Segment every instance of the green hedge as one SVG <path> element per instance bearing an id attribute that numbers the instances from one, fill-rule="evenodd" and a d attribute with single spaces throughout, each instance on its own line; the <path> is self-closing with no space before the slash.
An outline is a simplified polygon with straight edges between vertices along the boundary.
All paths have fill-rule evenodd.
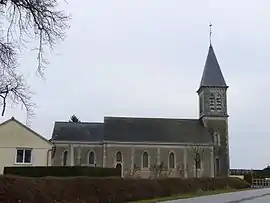
<path id="1" fill-rule="evenodd" d="M 184 179 L 180 178 L 152 179 L 137 179 L 131 178 L 127 179 L 117 178 L 99 178 L 83 177 L 61 178 L 50 177 L 46 178 L 38 178 L 6 176 L 0 176 L 0 202 L 18 202 L 18 200 L 23 203 L 35 203 L 40 202 L 45 203 L 49 202 L 76 203 L 82 202 L 107 203 L 120 203 L 147 199 L 181 195 L 185 196 L 185 194 L 195 193 L 199 191 L 208 191 L 229 189 L 239 189 L 250 188 L 250 185 L 244 181 L 238 178 L 194 178 Z M 215 203 L 219 203 L 219 201 L 214 201 Z"/>
<path id="2" fill-rule="evenodd" d="M 70 177 L 79 176 L 98 177 L 120 177 L 121 175 L 121 170 L 117 168 L 103 168 L 99 167 L 77 166 L 49 166 L 51 167 L 43 166 L 37 166 L 33 167 L 5 167 L 4 170 L 4 175 L 14 175 L 28 177 L 44 177 L 48 176 L 57 177 Z"/>

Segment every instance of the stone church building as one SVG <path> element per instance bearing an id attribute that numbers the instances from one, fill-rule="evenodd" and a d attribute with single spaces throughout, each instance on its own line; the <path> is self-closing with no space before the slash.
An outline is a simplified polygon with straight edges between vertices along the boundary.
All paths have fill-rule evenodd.
<path id="1" fill-rule="evenodd" d="M 117 167 L 121 168 L 123 178 L 126 177 L 136 176 L 144 178 L 148 178 L 160 176 L 175 177 L 206 177 L 229 176 L 229 170 L 228 124 L 227 103 L 227 99 L 226 92 L 228 87 L 223 76 L 212 46 L 210 43 L 207 57 L 199 87 L 197 91 L 199 100 L 199 114 L 197 119 L 144 118 L 124 117 L 105 117 L 103 122 L 55 122 L 51 140 L 55 147 L 53 151 L 52 162 L 53 165 L 86 165 L 100 167 Z"/>

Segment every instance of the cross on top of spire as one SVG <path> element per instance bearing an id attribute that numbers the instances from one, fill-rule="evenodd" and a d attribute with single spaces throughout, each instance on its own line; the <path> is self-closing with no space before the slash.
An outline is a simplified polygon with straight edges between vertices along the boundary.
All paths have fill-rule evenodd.
<path id="1" fill-rule="evenodd" d="M 211 43 L 212 30 L 212 23 L 210 21 L 209 28 L 209 34 L 210 46 L 212 42 Z"/>

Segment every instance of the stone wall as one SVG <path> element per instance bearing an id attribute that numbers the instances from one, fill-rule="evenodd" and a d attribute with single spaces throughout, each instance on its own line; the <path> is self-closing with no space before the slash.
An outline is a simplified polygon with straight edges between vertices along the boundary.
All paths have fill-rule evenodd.
<path id="1" fill-rule="evenodd" d="M 52 160 L 53 165 L 63 165 L 63 152 L 68 151 L 67 165 L 90 165 L 89 160 L 89 156 L 90 152 L 94 152 L 95 158 L 95 164 L 90 166 L 105 167 L 122 167 L 122 177 L 138 177 L 145 178 L 168 177 L 212 177 L 214 168 L 213 165 L 213 155 L 212 147 L 197 146 L 195 147 L 204 152 L 200 152 L 201 165 L 199 169 L 196 169 L 194 159 L 195 155 L 194 146 L 174 146 L 170 145 L 166 146 L 162 145 L 132 145 L 108 144 L 104 145 L 98 144 L 81 145 L 77 144 L 69 145 L 71 144 L 57 144 L 54 156 Z M 117 158 L 117 154 L 121 156 L 121 159 Z M 73 156 L 69 153 L 73 152 Z M 73 163 L 71 160 L 73 157 Z"/>

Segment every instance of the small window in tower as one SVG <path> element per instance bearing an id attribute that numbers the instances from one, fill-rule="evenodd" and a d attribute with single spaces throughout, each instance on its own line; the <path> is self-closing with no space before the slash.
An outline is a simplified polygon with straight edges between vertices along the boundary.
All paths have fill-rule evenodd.
<path id="1" fill-rule="evenodd" d="M 217 110 L 221 111 L 222 109 L 222 102 L 220 94 L 217 94 L 216 99 Z"/>
<path id="2" fill-rule="evenodd" d="M 203 111 L 203 101 L 202 97 L 200 97 L 199 106 L 200 113 L 204 112 Z"/>
<path id="3" fill-rule="evenodd" d="M 215 97 L 213 93 L 210 94 L 209 103 L 209 107 L 211 111 L 215 110 Z"/>
<path id="4" fill-rule="evenodd" d="M 213 133 L 214 145 L 218 145 L 219 147 L 220 143 L 220 135 L 218 131 Z"/>

